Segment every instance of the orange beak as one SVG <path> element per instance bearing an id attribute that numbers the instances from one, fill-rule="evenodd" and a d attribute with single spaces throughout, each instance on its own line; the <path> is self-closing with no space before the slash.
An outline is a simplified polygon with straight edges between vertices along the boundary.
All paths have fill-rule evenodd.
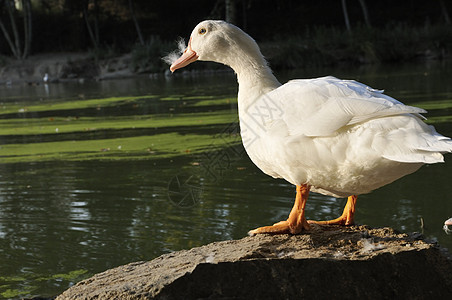
<path id="1" fill-rule="evenodd" d="M 178 69 L 182 68 L 195 61 L 199 58 L 195 51 L 192 50 L 191 45 L 191 38 L 190 40 L 187 47 L 183 53 L 170 67 L 170 71 L 173 72 Z"/>

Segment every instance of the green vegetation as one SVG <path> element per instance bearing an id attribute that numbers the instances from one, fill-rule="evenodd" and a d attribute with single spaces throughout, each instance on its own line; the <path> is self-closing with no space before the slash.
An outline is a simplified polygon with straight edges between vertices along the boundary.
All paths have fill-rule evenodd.
<path id="1" fill-rule="evenodd" d="M 235 143 L 237 139 L 232 136 L 228 139 L 223 138 L 220 142 L 216 141 L 213 145 L 213 136 L 192 134 L 183 135 L 175 133 L 146 136 L 119 138 L 94 140 L 50 142 L 42 143 L 16 144 L 8 144 L 0 147 L 0 158 L 3 163 L 48 160 L 95 160 L 141 159 L 166 158 L 215 150 L 228 143 Z"/>
<path id="2" fill-rule="evenodd" d="M 137 100 L 143 100 L 154 99 L 158 96 L 148 95 L 150 96 L 128 97 L 112 97 L 101 99 L 94 99 L 71 101 L 63 101 L 55 103 L 35 104 L 28 106 L 21 105 L 17 104 L 0 104 L 0 114 L 16 113 L 37 112 L 49 111 L 66 110 L 73 110 L 89 108 L 98 108 L 112 106 L 116 106 L 125 103 L 131 103 Z"/>
<path id="3" fill-rule="evenodd" d="M 0 8 L 0 21 L 4 26 L 0 38 L 0 65 L 4 64 L 3 54 L 21 60 L 35 54 L 61 52 L 89 52 L 95 60 L 116 57 L 126 53 L 131 53 L 129 68 L 136 73 L 164 71 L 167 67 L 160 58 L 176 48 L 174 41 L 180 36 L 187 39 L 194 25 L 202 19 L 226 19 L 244 29 L 265 48 L 264 53 L 271 59 L 273 68 L 296 68 L 308 65 L 330 65 L 342 62 L 355 63 L 375 63 L 411 60 L 419 58 L 442 59 L 449 57 L 452 50 L 451 17 L 452 3 L 444 0 L 434 1 L 350 1 L 324 0 L 321 5 L 314 1 L 280 0 L 243 1 L 221 0 L 198 0 L 188 4 L 184 1 L 108 0 L 86 1 L 66 0 L 18 1 L 6 0 Z M 194 68 L 203 68 L 199 64 Z"/>
<path id="4" fill-rule="evenodd" d="M 172 95 L 160 98 L 153 95 L 135 97 L 118 97 L 72 101 L 64 101 L 47 104 L 34 104 L 27 106 L 16 104 L 4 104 L 0 109 L 0 115 L 14 114 L 16 118 L 0 119 L 0 136 L 9 141 L 0 146 L 0 159 L 3 163 L 51 160 L 91 160 L 146 159 L 165 158 L 210 151 L 226 145 L 239 143 L 240 139 L 233 135 L 227 135 L 215 140 L 214 135 L 229 125 L 237 122 L 236 112 L 228 110 L 210 109 L 236 103 L 237 99 L 225 97 Z M 140 115 L 131 114 L 112 116 L 108 115 L 75 117 L 78 113 L 105 108 L 126 105 L 130 107 L 149 104 L 172 107 L 176 104 L 187 108 L 202 109 L 209 106 L 210 110 L 182 113 L 165 113 Z M 452 121 L 451 116 L 434 113 L 452 108 L 452 99 L 413 103 L 412 105 L 426 109 L 431 112 L 426 123 L 434 124 Z M 51 113 L 51 117 L 39 117 L 40 113 Z M 198 130 L 204 128 L 203 132 Z"/>
<path id="5" fill-rule="evenodd" d="M 451 109 L 452 107 L 452 99 L 445 99 L 443 100 L 436 100 L 424 102 L 413 103 L 412 105 L 418 107 L 428 110 L 443 109 Z"/>
<path id="6" fill-rule="evenodd" d="M 179 156 L 218 148 L 228 144 L 239 142 L 236 136 L 223 136 L 214 142 L 213 135 L 217 133 L 217 128 L 210 134 L 202 134 L 190 129 L 194 126 L 207 129 L 212 126 L 223 128 L 238 121 L 235 111 L 226 110 L 204 111 L 199 112 L 134 115 L 73 117 L 77 114 L 101 107 L 123 106 L 125 103 L 129 107 L 148 104 L 151 100 L 153 105 L 173 106 L 176 100 L 188 108 L 193 107 L 201 108 L 205 106 L 220 105 L 231 102 L 235 103 L 237 99 L 177 95 L 160 99 L 155 96 L 131 97 L 122 97 L 59 102 L 48 104 L 30 105 L 25 108 L 17 104 L 3 106 L 0 115 L 15 113 L 16 118 L 0 119 L 0 134 L 5 142 L 0 147 L 0 159 L 2 163 L 49 160 L 87 160 L 98 159 L 102 160 L 133 159 L 148 159 Z M 51 113 L 54 117 L 39 117 L 40 113 Z M 60 116 L 70 114 L 72 117 Z"/>
<path id="7" fill-rule="evenodd" d="M 425 115 L 428 118 L 425 122 L 429 124 L 436 125 L 440 123 L 448 123 L 452 122 L 452 115 L 447 111 L 452 109 L 452 99 L 444 99 L 442 100 L 435 100 L 423 102 L 412 103 L 411 105 L 413 106 L 422 108 L 428 111 L 430 113 Z"/>
<path id="8" fill-rule="evenodd" d="M 39 274 L 30 275 L 25 275 L 20 277 L 16 276 L 0 276 L 0 280 L 8 284 L 0 285 L 0 296 L 6 299 L 20 298 L 32 294 L 34 290 L 38 288 L 37 286 L 27 285 L 20 289 L 11 289 L 10 286 L 11 284 L 15 284 L 19 282 L 32 281 L 36 282 L 49 281 L 59 281 L 57 282 L 66 281 L 69 287 L 70 283 L 74 283 L 88 277 L 88 270 L 81 269 L 68 272 L 69 273 L 56 274 L 48 276 L 44 276 Z"/>
<path id="9" fill-rule="evenodd" d="M 356 27 L 351 33 L 332 27 L 323 26 L 308 30 L 297 35 L 286 36 L 281 39 L 279 38 L 261 43 L 262 50 L 274 69 L 302 68 L 308 66 L 316 66 L 335 65 L 343 63 L 362 64 L 390 63 L 404 61 L 411 61 L 417 59 L 443 59 L 444 55 L 452 50 L 452 26 L 426 26 L 418 29 L 403 23 L 385 28 L 370 28 L 363 26 Z"/>
<path id="10" fill-rule="evenodd" d="M 194 106 L 201 106 L 218 105 L 225 105 L 237 103 L 237 98 L 229 99 L 231 98 L 226 98 L 222 99 L 218 99 L 202 100 L 195 103 Z"/>
<path id="11" fill-rule="evenodd" d="M 29 295 L 38 287 L 32 286 L 27 286 L 22 289 L 11 289 L 7 288 L 7 285 L 2 285 L 4 286 L 0 286 L 1 289 L 4 289 L 4 291 L 0 293 L 0 297 L 1 296 L 6 299 L 10 299 L 17 298 L 23 296 Z"/>
<path id="12" fill-rule="evenodd" d="M 228 112 L 220 111 L 215 112 L 195 113 L 176 115 L 164 114 L 139 116 L 141 115 L 97 118 L 93 117 L 83 117 L 79 118 L 69 117 L 14 119 L 0 120 L 0 135 L 8 136 L 6 135 L 55 134 L 82 132 L 89 132 L 99 130 L 141 129 L 146 128 L 156 129 L 163 127 L 191 126 L 200 125 L 227 124 L 234 121 L 234 117 Z"/>
<path id="13" fill-rule="evenodd" d="M 131 51 L 131 65 L 129 66 L 135 73 L 139 73 L 156 72 L 164 70 L 168 68 L 168 65 L 160 58 L 168 53 L 174 50 L 174 43 L 162 41 L 158 36 L 152 36 L 149 40 L 143 44 L 135 44 Z"/>
<path id="14" fill-rule="evenodd" d="M 452 122 L 452 116 L 437 116 L 429 118 L 426 121 L 426 123 L 432 124 L 447 123 Z"/>

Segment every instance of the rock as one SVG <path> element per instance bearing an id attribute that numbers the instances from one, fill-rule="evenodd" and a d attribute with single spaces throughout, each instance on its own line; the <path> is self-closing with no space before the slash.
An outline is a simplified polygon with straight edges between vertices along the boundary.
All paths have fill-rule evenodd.
<path id="1" fill-rule="evenodd" d="M 398 233 L 389 228 L 374 229 L 364 226 L 345 227 L 312 225 L 311 232 L 298 235 L 259 235 L 236 240 L 217 242 L 200 247 L 163 255 L 149 262 L 136 262 L 106 271 L 78 283 L 56 298 L 60 300 L 69 299 L 268 299 L 334 298 L 339 299 L 448 299 L 452 294 L 452 262 L 436 245 L 406 234 Z"/>
<path id="2" fill-rule="evenodd" d="M 88 54 L 80 53 L 49 53 L 32 56 L 24 60 L 16 60 L 9 58 L 4 65 L 0 66 L 0 82 L 27 82 L 38 83 L 43 82 L 43 77 L 47 74 L 53 80 L 68 78 L 70 74 L 77 72 L 94 76 L 98 72 L 94 69 L 92 59 L 90 59 Z"/>
<path id="3" fill-rule="evenodd" d="M 99 75 L 98 75 L 100 79 L 110 79 L 125 78 L 130 77 L 136 75 L 132 68 L 131 69 L 132 59 L 131 54 L 127 54 L 119 57 L 116 57 L 103 60 L 99 62 Z"/>
<path id="4" fill-rule="evenodd" d="M 52 83 L 76 80 L 83 78 L 90 79 L 111 79 L 124 78 L 138 75 L 138 73 L 131 69 L 131 55 L 127 54 L 116 57 L 95 60 L 93 56 L 88 53 L 49 53 L 32 56 L 22 61 L 11 59 L 7 59 L 3 65 L 0 65 L 0 84 L 5 83 L 14 83 L 29 82 L 35 84 L 45 82 L 44 77 L 46 73 L 50 80 L 46 83 Z"/>

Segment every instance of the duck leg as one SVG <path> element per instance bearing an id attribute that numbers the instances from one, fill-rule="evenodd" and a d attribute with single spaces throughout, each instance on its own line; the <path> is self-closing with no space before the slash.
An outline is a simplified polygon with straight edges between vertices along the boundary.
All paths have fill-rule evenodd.
<path id="1" fill-rule="evenodd" d="M 305 217 L 305 207 L 306 203 L 309 193 L 310 186 L 306 185 L 296 185 L 296 196 L 294 205 L 291 211 L 287 220 L 278 222 L 271 226 L 266 226 L 255 229 L 248 232 L 248 234 L 252 236 L 252 235 L 264 233 L 277 234 L 282 234 L 287 233 L 296 234 L 300 233 L 303 229 L 307 230 L 309 229 L 309 225 Z"/>
<path id="2" fill-rule="evenodd" d="M 338 218 L 332 220 L 324 221 L 316 221 L 310 220 L 307 222 L 311 224 L 330 225 L 353 225 L 354 223 L 354 216 L 357 197 L 356 195 L 351 195 L 353 196 L 349 196 L 343 212 L 341 216 Z"/>

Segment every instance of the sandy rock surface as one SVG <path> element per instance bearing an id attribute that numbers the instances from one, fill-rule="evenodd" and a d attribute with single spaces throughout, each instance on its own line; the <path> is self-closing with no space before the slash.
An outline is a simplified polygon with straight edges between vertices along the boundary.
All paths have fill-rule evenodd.
<path id="1" fill-rule="evenodd" d="M 451 299 L 452 291 L 452 262 L 438 246 L 423 240 L 419 234 L 400 234 L 389 228 L 374 229 L 364 226 L 341 227 L 312 225 L 311 232 L 298 235 L 259 235 L 238 240 L 216 242 L 204 246 L 163 255 L 149 262 L 136 262 L 105 271 L 78 283 L 60 295 L 57 299 L 250 299 L 299 299 L 306 297 L 317 299 L 333 298 L 340 299 Z"/>

